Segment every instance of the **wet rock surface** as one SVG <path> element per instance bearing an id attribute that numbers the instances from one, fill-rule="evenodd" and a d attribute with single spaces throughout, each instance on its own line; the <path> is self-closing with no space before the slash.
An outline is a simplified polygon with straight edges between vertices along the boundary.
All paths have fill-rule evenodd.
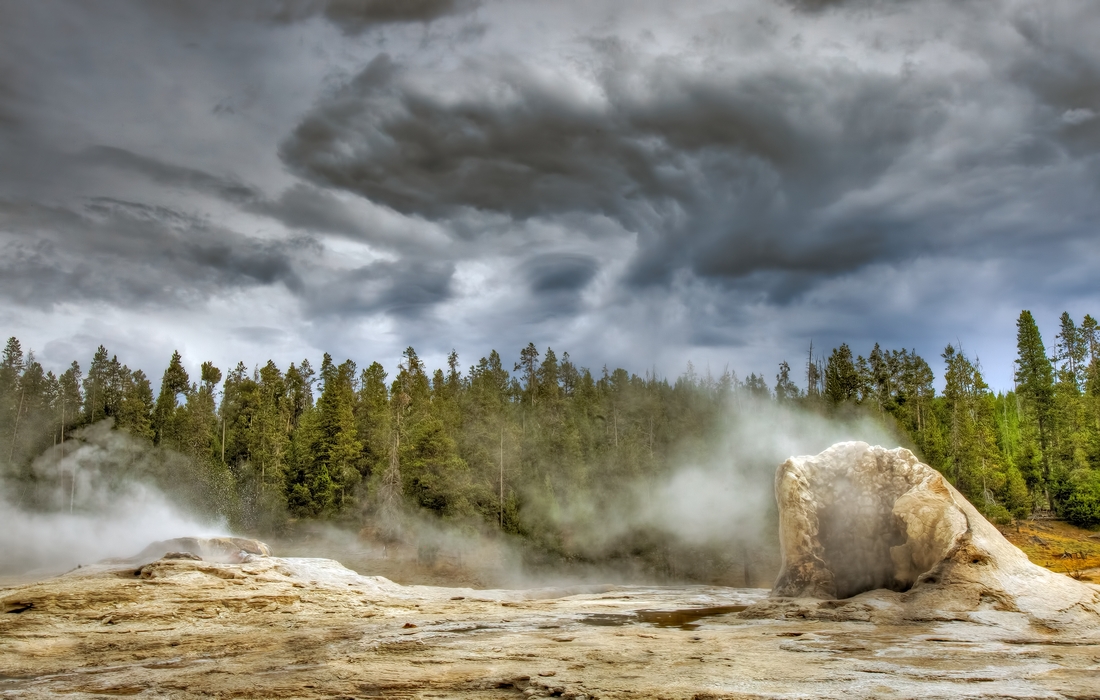
<path id="1" fill-rule="evenodd" d="M 871 482 L 889 495 L 848 502 L 849 489 L 826 488 L 833 496 L 783 514 L 786 566 L 777 591 L 794 591 L 802 597 L 769 596 L 768 590 L 707 587 L 584 586 L 527 590 L 490 590 L 398 585 L 384 578 L 360 575 L 331 560 L 275 557 L 234 544 L 223 562 L 194 551 L 195 543 L 162 543 L 131 560 L 88 567 L 29 585 L 0 589 L 0 697 L 37 698 L 71 697 L 518 698 L 522 697 L 716 699 L 793 697 L 1002 698 L 1094 698 L 1100 696 L 1100 644 L 1094 607 L 1099 589 L 1032 567 L 952 490 L 937 484 L 904 453 L 851 444 L 839 447 L 851 464 L 870 460 L 881 468 Z M 825 477 L 792 461 L 780 469 L 781 478 L 812 483 Z M 783 483 L 779 495 L 801 504 L 823 490 L 798 492 Z M 850 556 L 872 573 L 833 571 Z M 837 598 L 868 583 L 891 585 Z M 814 542 L 809 525 L 833 533 Z M 845 523 L 844 510 L 871 522 Z M 853 527 L 849 543 L 838 535 L 842 527 Z"/>
<path id="2" fill-rule="evenodd" d="M 361 576 L 329 560 L 258 557 L 237 565 L 186 559 L 160 559 L 138 568 L 85 569 L 0 594 L 0 696 L 26 698 L 130 696 L 179 697 L 613 698 L 886 697 L 1095 697 L 1100 666 L 1100 641 L 1032 624 L 1026 615 L 996 612 L 898 616 L 881 592 L 845 600 L 767 599 L 763 589 L 610 587 L 500 591 L 401 586 L 379 577 Z"/>

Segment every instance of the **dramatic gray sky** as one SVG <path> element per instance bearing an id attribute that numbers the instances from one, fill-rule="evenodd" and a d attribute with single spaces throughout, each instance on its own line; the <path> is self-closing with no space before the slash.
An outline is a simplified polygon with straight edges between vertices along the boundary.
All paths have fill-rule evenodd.
<path id="1" fill-rule="evenodd" d="M 221 367 L 333 355 L 393 366 L 409 344 L 436 367 L 453 346 L 466 367 L 494 347 L 511 363 L 527 341 L 569 352 L 582 364 L 679 375 L 686 363 L 774 376 L 779 359 L 800 364 L 808 341 L 825 350 L 845 340 L 864 355 L 873 343 L 917 348 L 940 375 L 942 346 L 958 341 L 982 362 L 992 386 L 1010 386 L 1018 310 L 1032 308 L 1052 349 L 1058 313 L 1100 313 L 1100 192 L 1100 13 L 1091 1 L 792 0 L 680 3 L 614 0 L 209 0 L 0 0 L 0 333 L 17 336 L 50 368 L 88 360 L 98 343 L 157 378 L 175 347 L 193 369 L 209 358 Z"/>

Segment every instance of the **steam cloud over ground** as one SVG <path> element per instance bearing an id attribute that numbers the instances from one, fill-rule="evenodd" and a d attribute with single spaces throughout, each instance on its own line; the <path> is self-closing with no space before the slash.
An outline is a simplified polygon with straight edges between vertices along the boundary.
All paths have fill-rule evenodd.
<path id="1" fill-rule="evenodd" d="M 0 529 L 0 573 L 56 573 L 111 557 L 131 557 L 153 542 L 182 536 L 222 534 L 225 528 L 188 512 L 193 505 L 186 502 L 186 489 L 180 489 L 176 498 L 169 498 L 156 484 L 157 477 L 173 479 L 172 468 L 180 469 L 175 478 L 188 478 L 184 461 L 112 429 L 108 421 L 84 428 L 63 446 L 54 447 L 33 461 L 34 485 L 0 491 L 0 506 L 3 510 L 3 525 Z"/>
<path id="2" fill-rule="evenodd" d="M 892 438 L 874 421 L 845 422 L 766 403 L 748 402 L 727 412 L 721 437 L 713 443 L 681 446 L 685 457 L 660 478 L 639 478 L 623 483 L 614 501 L 570 500 L 565 509 L 551 508 L 544 502 L 532 501 L 524 515 L 536 522 L 547 521 L 568 534 L 567 550 L 580 559 L 569 563 L 558 559 L 532 560 L 521 544 L 472 523 L 441 521 L 431 516 L 406 513 L 393 522 L 370 521 L 362 534 L 354 521 L 303 524 L 296 539 L 276 543 L 276 554 L 335 558 L 365 574 L 390 572 L 401 550 L 393 543 L 403 541 L 417 548 L 417 559 L 457 563 L 477 583 L 522 587 L 577 582 L 654 582 L 654 570 L 621 555 L 623 543 L 665 541 L 685 550 L 683 568 L 665 572 L 662 581 L 710 580 L 768 587 L 775 573 L 777 549 L 773 479 L 776 466 L 791 455 L 815 453 L 834 442 L 856 438 L 888 443 Z M 200 475 L 184 457 L 131 438 L 105 421 L 79 431 L 62 449 L 56 445 L 32 462 L 36 485 L 4 490 L 5 527 L 0 532 L 0 573 L 56 573 L 109 558 L 134 556 L 152 542 L 180 537 L 229 535 L 227 524 L 210 516 L 199 499 L 207 485 L 186 483 Z M 686 564 L 703 553 L 705 561 Z"/>
<path id="3" fill-rule="evenodd" d="M 594 551 L 633 530 L 653 529 L 673 536 L 686 545 L 708 544 L 730 547 L 742 542 L 754 549 L 775 537 L 773 482 L 776 466 L 792 455 L 813 454 L 836 442 L 863 436 L 866 440 L 888 443 L 898 438 L 889 436 L 881 425 L 869 420 L 848 421 L 828 419 L 811 413 L 787 409 L 770 402 L 746 401 L 746 405 L 730 411 L 721 424 L 720 435 L 712 444 L 683 446 L 694 456 L 671 460 L 675 463 L 669 474 L 653 480 L 641 479 L 623 485 L 621 498 L 613 502 L 581 502 L 555 517 L 582 529 L 575 536 Z"/>

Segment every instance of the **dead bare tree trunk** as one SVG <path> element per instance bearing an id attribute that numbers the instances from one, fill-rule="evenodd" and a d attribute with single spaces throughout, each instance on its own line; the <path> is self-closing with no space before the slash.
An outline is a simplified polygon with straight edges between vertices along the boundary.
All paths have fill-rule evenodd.
<path id="1" fill-rule="evenodd" d="M 9 463 L 13 463 L 15 445 L 16 445 L 19 424 L 21 416 L 25 394 L 25 385 L 21 390 L 20 400 L 15 419 L 11 444 L 9 454 Z"/>
<path id="2" fill-rule="evenodd" d="M 390 450 L 389 461 L 380 486 L 380 496 L 381 514 L 386 521 L 394 521 L 400 510 L 402 495 L 402 482 L 399 456 L 403 411 L 410 401 L 410 397 L 402 392 L 392 398 L 395 403 L 394 420 Z"/>

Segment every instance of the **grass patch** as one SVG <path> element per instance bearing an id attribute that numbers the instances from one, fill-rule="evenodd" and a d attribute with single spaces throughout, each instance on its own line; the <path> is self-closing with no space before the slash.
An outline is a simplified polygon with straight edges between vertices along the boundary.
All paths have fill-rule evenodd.
<path id="1" fill-rule="evenodd" d="M 1055 572 L 1069 575 L 1083 581 L 1100 582 L 1100 533 L 1077 527 L 1063 521 L 1049 520 L 1027 520 L 999 528 L 1006 538 L 1024 552 L 1032 562 Z"/>

